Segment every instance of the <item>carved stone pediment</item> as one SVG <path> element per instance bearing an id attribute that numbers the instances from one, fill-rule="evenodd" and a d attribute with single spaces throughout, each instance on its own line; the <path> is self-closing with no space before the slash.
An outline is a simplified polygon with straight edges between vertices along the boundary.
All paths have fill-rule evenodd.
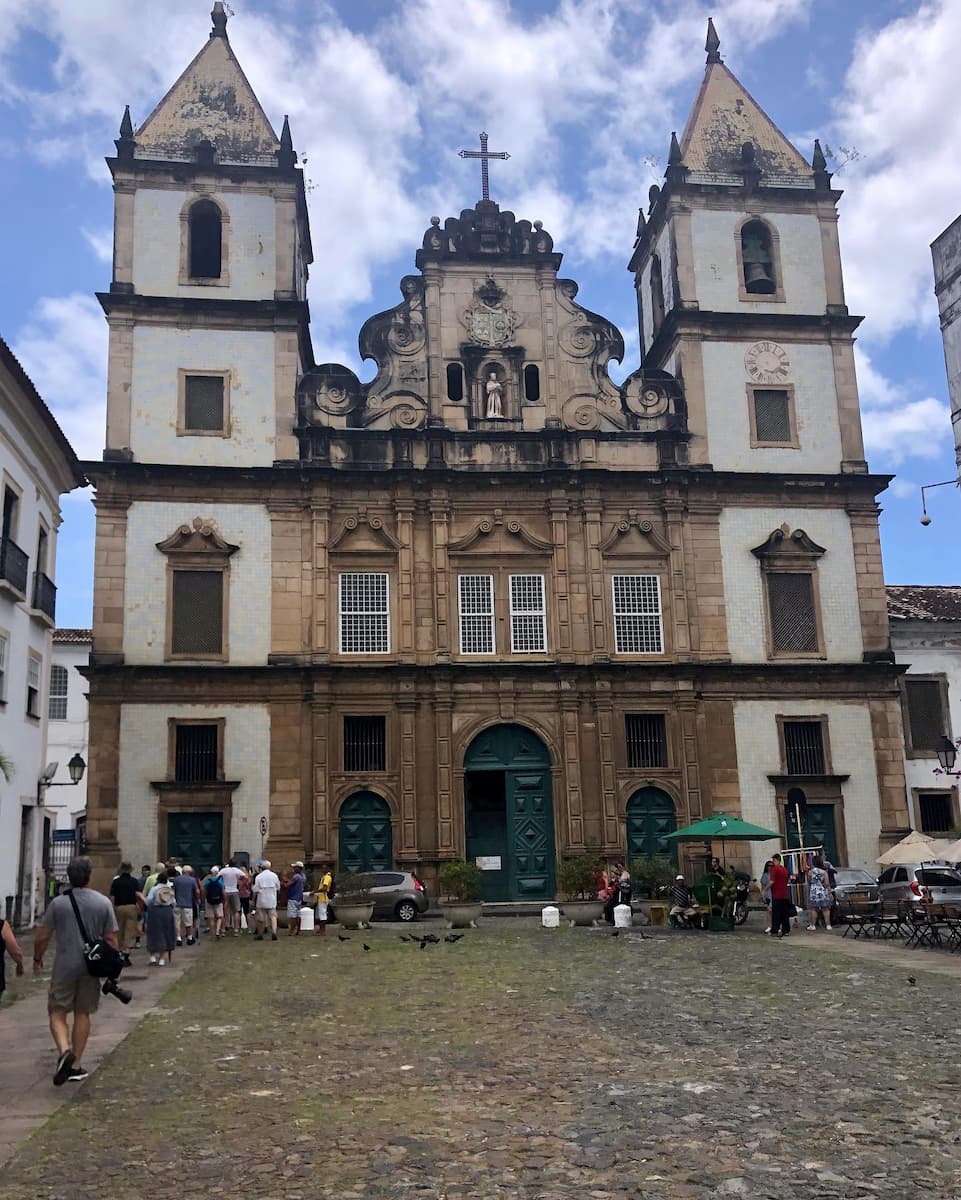
<path id="1" fill-rule="evenodd" d="M 817 560 L 826 553 L 826 549 L 816 543 L 801 529 L 797 529 L 792 532 L 788 524 L 784 523 L 772 532 L 764 542 L 751 550 L 752 554 L 760 560 L 766 568 L 775 569 L 779 566 L 797 566 L 801 564 L 813 565 Z"/>
<path id="2" fill-rule="evenodd" d="M 553 254 L 553 240 L 539 221 L 517 220 L 513 212 L 501 210 L 495 201 L 480 201 L 475 208 L 462 210 L 459 218 L 448 218 L 441 227 L 440 218 L 432 218 L 430 226 L 424 235 L 422 248 L 417 254 L 417 265 L 448 258 L 476 258 L 488 255 L 516 259 L 555 260 L 559 265 L 560 257 Z"/>
<path id="3" fill-rule="evenodd" d="M 363 386 L 354 372 L 343 365 L 329 363 L 320 365 L 303 376 L 299 385 L 300 408 L 303 420 L 310 424 L 328 425 L 333 424 L 346 425 L 351 415 L 361 406 L 363 397 Z"/>
<path id="4" fill-rule="evenodd" d="M 385 525 L 379 516 L 365 512 L 361 512 L 356 515 L 348 517 L 328 543 L 328 550 L 332 552 L 358 554 L 383 553 L 395 554 L 403 545 Z"/>
<path id="5" fill-rule="evenodd" d="M 203 556 L 223 561 L 235 554 L 240 547 L 225 541 L 213 523 L 198 516 L 189 524 L 182 524 L 163 541 L 156 543 L 157 549 L 162 553 L 175 556 Z"/>
<path id="6" fill-rule="evenodd" d="M 670 543 L 651 520 L 640 516 L 639 511 L 631 509 L 626 518 L 616 523 L 598 546 L 604 554 L 615 554 L 619 557 L 655 557 L 662 558 L 670 553 L 672 549 Z"/>
<path id="7" fill-rule="evenodd" d="M 483 519 L 469 533 L 448 543 L 448 552 L 453 554 L 466 553 L 473 551 L 486 554 L 495 553 L 517 554 L 533 551 L 544 554 L 553 554 L 554 542 L 537 536 L 516 519 L 504 517 L 502 509 L 495 509 L 491 517 Z"/>

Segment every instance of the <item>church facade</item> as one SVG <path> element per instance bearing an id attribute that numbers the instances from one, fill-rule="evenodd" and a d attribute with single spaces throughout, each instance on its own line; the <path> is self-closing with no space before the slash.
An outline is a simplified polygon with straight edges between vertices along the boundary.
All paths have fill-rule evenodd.
<path id="1" fill-rule="evenodd" d="M 823 843 L 835 862 L 870 863 L 907 829 L 897 675 L 890 652 L 875 499 L 888 480 L 870 474 L 862 450 L 852 337 L 856 325 L 843 300 L 835 191 L 819 149 L 808 165 L 722 63 L 712 26 L 704 84 L 664 179 L 640 221 L 629 267 L 638 298 L 643 365 L 617 385 L 607 367 L 625 353 L 620 331 L 580 303 L 547 230 L 500 207 L 485 195 L 456 217 L 431 219 L 393 308 L 370 318 L 360 332 L 360 353 L 378 367 L 373 381 L 312 357 L 306 293 L 312 250 L 303 180 L 286 121 L 278 139 L 233 54 L 219 2 L 208 42 L 154 112 L 136 130 L 127 113 L 110 166 L 117 198 L 113 282 L 100 297 L 110 328 L 107 442 L 103 461 L 84 465 L 98 492 L 87 836 L 102 866 L 174 854 L 204 866 L 236 851 L 351 869 L 416 868 L 429 879 L 443 861 L 464 855 L 482 861 L 487 899 L 552 898 L 557 858 L 591 849 L 632 858 L 671 851 L 664 834 L 713 811 L 734 812 L 794 839 Z"/>

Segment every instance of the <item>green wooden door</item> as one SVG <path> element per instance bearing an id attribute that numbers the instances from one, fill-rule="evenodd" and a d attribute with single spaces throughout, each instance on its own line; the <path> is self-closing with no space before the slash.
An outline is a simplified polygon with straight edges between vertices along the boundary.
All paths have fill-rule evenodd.
<path id="1" fill-rule="evenodd" d="M 223 812 L 198 813 L 188 812 L 184 813 L 169 813 L 167 820 L 167 858 L 177 858 L 181 863 L 191 865 L 198 877 L 204 876 L 212 865 L 224 865 L 223 844 Z"/>
<path id="2" fill-rule="evenodd" d="M 476 737 L 465 758 L 466 854 L 469 861 L 485 857 L 493 868 L 498 859 L 500 867 L 482 872 L 482 899 L 548 900 L 554 897 L 554 829 L 549 752 L 537 736 L 520 725 L 495 726 Z"/>
<path id="3" fill-rule="evenodd" d="M 340 871 L 352 873 L 389 870 L 393 866 L 392 833 L 389 805 L 380 797 L 370 792 L 362 792 L 349 797 L 340 808 L 338 866 Z"/>
<path id="4" fill-rule="evenodd" d="M 674 804 L 670 796 L 659 788 L 645 787 L 634 793 L 628 801 L 626 814 L 628 858 L 629 862 L 637 858 L 666 857 L 677 863 L 677 848 L 675 842 L 666 840 L 667 835 L 675 831 L 677 827 Z"/>
<path id="5" fill-rule="evenodd" d="M 787 804 L 785 810 L 788 849 L 802 845 L 809 847 L 821 845 L 825 856 L 833 865 L 838 865 L 838 855 L 834 805 L 807 804 L 801 808 L 802 840 L 798 840 L 796 809 L 793 804 Z"/>

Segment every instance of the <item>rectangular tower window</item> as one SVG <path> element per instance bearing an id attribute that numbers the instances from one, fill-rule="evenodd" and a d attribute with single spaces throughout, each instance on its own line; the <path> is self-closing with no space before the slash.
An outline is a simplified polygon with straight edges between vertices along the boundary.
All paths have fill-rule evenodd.
<path id="1" fill-rule="evenodd" d="M 192 784 L 217 781 L 219 764 L 219 726 L 215 724 L 198 724 L 189 723 L 175 725 L 174 766 L 174 780 L 179 783 Z"/>
<path id="2" fill-rule="evenodd" d="M 31 653 L 28 659 L 26 697 L 26 703 L 25 707 L 26 715 L 35 718 L 40 718 L 41 668 L 41 660 Z"/>
<path id="3" fill-rule="evenodd" d="M 752 445 L 762 447 L 797 447 L 797 439 L 794 416 L 793 390 L 785 388 L 779 389 L 750 387 L 751 420 L 752 428 Z"/>
<path id="4" fill-rule="evenodd" d="M 51 666 L 50 684 L 48 702 L 48 716 L 50 720 L 58 720 L 62 721 L 67 719 L 68 684 L 69 677 L 67 669 L 58 663 Z"/>
<path id="5" fill-rule="evenodd" d="M 227 373 L 206 373 L 200 374 L 181 372 L 181 408 L 178 432 L 182 434 L 210 434 L 224 436 L 227 432 Z"/>
<path id="6" fill-rule="evenodd" d="M 172 655 L 198 657 L 223 655 L 224 642 L 224 572 L 218 571 L 173 570 L 171 584 L 170 651 Z"/>
<path id="7" fill-rule="evenodd" d="M 547 651 L 544 579 L 542 575 L 511 575 L 509 579 L 510 597 L 511 649 L 512 653 L 543 653 Z"/>
<path id="8" fill-rule="evenodd" d="M 386 770 L 386 718 L 382 716 L 345 716 L 343 723 L 343 759 L 345 772 L 378 772 Z"/>
<path id="9" fill-rule="evenodd" d="M 460 653 L 465 655 L 490 654 L 495 653 L 493 576 L 487 575 L 460 575 L 458 579 Z"/>
<path id="10" fill-rule="evenodd" d="M 951 793 L 922 793 L 918 795 L 918 803 L 920 823 L 920 829 L 922 833 L 945 834 L 953 828 L 953 809 Z"/>
<path id="11" fill-rule="evenodd" d="M 767 589 L 772 653 L 785 655 L 818 653 L 819 649 L 818 627 L 815 607 L 813 575 L 803 572 L 770 572 L 765 575 Z"/>
<path id="12" fill-rule="evenodd" d="M 390 649 L 389 626 L 389 587 L 387 574 L 376 572 L 353 572 L 339 574 L 340 615 L 340 652 L 344 654 L 387 654 Z"/>
<path id="13" fill-rule="evenodd" d="M 615 649 L 618 654 L 658 654 L 663 652 L 663 632 L 659 576 L 654 575 L 614 575 L 612 579 Z"/>
<path id="14" fill-rule="evenodd" d="M 667 757 L 666 717 L 662 714 L 646 714 L 629 714 L 625 715 L 627 758 L 628 768 L 667 768 Z"/>
<path id="15" fill-rule="evenodd" d="M 911 751 L 934 756 L 942 736 L 949 735 L 948 721 L 945 704 L 943 681 L 939 679 L 914 679 L 909 675 L 903 679 L 906 701 L 908 731 Z"/>
<path id="16" fill-rule="evenodd" d="M 784 720 L 783 725 L 783 735 L 786 772 L 790 775 L 823 775 L 826 769 L 822 721 L 817 720 Z"/>

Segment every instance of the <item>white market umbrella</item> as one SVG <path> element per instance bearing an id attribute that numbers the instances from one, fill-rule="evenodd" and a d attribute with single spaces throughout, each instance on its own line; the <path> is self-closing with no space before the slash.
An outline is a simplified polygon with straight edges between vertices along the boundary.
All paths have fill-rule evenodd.
<path id="1" fill-rule="evenodd" d="M 914 830 L 878 858 L 877 862 L 881 865 L 896 865 L 930 861 L 935 858 L 944 857 L 940 849 L 942 844 L 919 832 Z"/>
<path id="2" fill-rule="evenodd" d="M 937 842 L 938 852 L 937 857 L 945 860 L 950 863 L 957 863 L 961 862 L 961 839 L 951 842 Z"/>

